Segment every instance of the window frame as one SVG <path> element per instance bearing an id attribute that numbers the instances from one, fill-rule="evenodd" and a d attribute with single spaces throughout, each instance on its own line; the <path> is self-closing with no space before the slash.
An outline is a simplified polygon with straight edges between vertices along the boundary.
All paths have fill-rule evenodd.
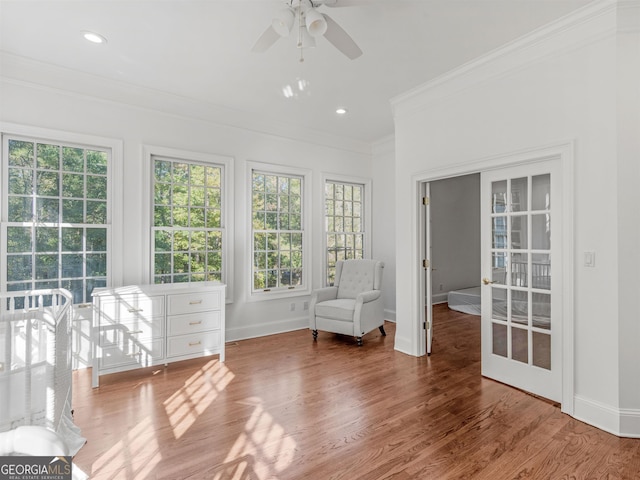
<path id="1" fill-rule="evenodd" d="M 122 259 L 123 247 L 122 234 L 123 230 L 122 215 L 122 183 L 115 180 L 122 178 L 123 164 L 123 142 L 115 139 L 90 135 L 79 134 L 62 131 L 2 122 L 0 126 L 0 158 L 1 162 L 0 177 L 2 188 L 0 219 L 2 225 L 0 237 L 0 254 L 2 258 L 0 270 L 0 288 L 6 291 L 8 278 L 6 270 L 7 252 L 8 204 L 8 173 L 9 169 L 8 160 L 8 140 L 16 140 L 37 143 L 43 143 L 54 144 L 85 149 L 94 149 L 108 152 L 107 179 L 107 203 L 106 220 L 104 224 L 107 230 L 107 247 L 106 282 L 107 286 L 121 283 L 123 275 L 123 263 Z M 90 298 L 83 303 L 76 303 L 76 308 L 91 304 Z M 91 224 L 84 224 L 87 228 L 91 228 Z M 66 225 L 61 222 L 57 225 Z"/>
<path id="2" fill-rule="evenodd" d="M 222 252 L 222 283 L 226 285 L 225 294 L 225 303 L 231 303 L 233 299 L 233 284 L 234 240 L 233 236 L 234 228 L 234 195 L 233 191 L 234 177 L 234 161 L 233 157 L 215 154 L 190 151 L 150 145 L 143 145 L 144 170 L 143 179 L 143 211 L 147 212 L 141 223 L 145 232 L 143 237 L 148 239 L 143 248 L 143 267 L 148 279 L 149 284 L 154 284 L 154 264 L 153 260 L 154 250 L 154 200 L 154 160 L 158 158 L 200 165 L 221 167 L 221 199 L 222 207 L 221 212 Z"/>
<path id="3" fill-rule="evenodd" d="M 247 166 L 247 206 L 246 210 L 247 226 L 247 250 L 245 271 L 247 272 L 247 301 L 252 302 L 309 295 L 311 291 L 312 274 L 311 269 L 311 258 L 313 251 L 312 238 L 312 174 L 310 170 L 301 168 L 267 163 L 248 161 Z M 284 287 L 262 290 L 254 290 L 253 273 L 254 255 L 253 202 L 253 173 L 256 171 L 267 174 L 275 175 L 300 177 L 302 181 L 302 190 L 301 194 L 302 206 L 301 212 L 302 218 L 301 224 L 302 230 L 302 278 L 301 285 L 293 288 Z"/>
<path id="4" fill-rule="evenodd" d="M 363 239 L 364 243 L 363 248 L 363 258 L 370 259 L 372 254 L 371 242 L 372 210 L 372 180 L 368 178 L 329 173 L 323 173 L 322 178 L 321 200 L 322 212 L 321 218 L 322 244 L 323 253 L 322 258 L 321 278 L 318 283 L 324 286 L 328 286 L 328 250 L 327 237 L 328 233 L 327 228 L 326 201 L 326 186 L 328 182 L 363 186 L 362 205 L 363 212 L 361 216 Z"/>

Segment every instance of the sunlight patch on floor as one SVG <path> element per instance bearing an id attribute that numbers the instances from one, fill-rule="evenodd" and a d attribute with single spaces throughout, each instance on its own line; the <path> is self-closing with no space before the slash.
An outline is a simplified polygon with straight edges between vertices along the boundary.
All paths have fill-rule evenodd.
<path id="1" fill-rule="evenodd" d="M 222 363 L 217 360 L 211 360 L 185 382 L 183 387 L 178 390 L 163 403 L 176 440 L 181 438 L 197 419 L 211 404 L 233 379 L 235 375 Z"/>
<path id="2" fill-rule="evenodd" d="M 261 399 L 255 397 L 246 400 L 244 403 L 254 406 L 254 411 L 245 426 L 245 430 L 237 439 L 226 458 L 223 466 L 233 468 L 233 478 L 257 478 L 261 480 L 278 480 L 278 474 L 282 472 L 292 463 L 296 445 L 295 441 L 275 420 L 264 408 Z M 225 472 L 219 472 L 214 476 L 214 480 L 222 480 L 228 478 L 231 469 L 225 468 Z"/>
<path id="3" fill-rule="evenodd" d="M 141 480 L 150 478 L 154 469 L 160 462 L 162 458 L 156 438 L 155 428 L 151 418 L 147 417 L 140 422 L 133 428 L 119 441 L 103 455 L 93 463 L 91 477 L 97 479 L 117 479 L 125 478 L 129 480 Z"/>

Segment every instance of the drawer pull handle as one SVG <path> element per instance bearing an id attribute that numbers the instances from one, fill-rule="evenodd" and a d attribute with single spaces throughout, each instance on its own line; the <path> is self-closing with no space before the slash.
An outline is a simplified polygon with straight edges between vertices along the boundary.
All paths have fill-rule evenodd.
<path id="1" fill-rule="evenodd" d="M 83 304 L 78 304 L 76 307 L 79 309 L 91 308 L 93 305 L 90 303 L 81 303 Z"/>
<path id="2" fill-rule="evenodd" d="M 129 357 L 135 357 L 140 356 L 142 352 L 136 352 L 138 353 L 132 353 L 126 355 Z"/>
<path id="3" fill-rule="evenodd" d="M 129 332 L 131 334 L 136 334 L 143 333 L 143 330 L 134 330 Z"/>
<path id="4" fill-rule="evenodd" d="M 141 312 L 144 310 L 141 308 L 137 308 L 139 309 L 133 308 L 131 308 L 127 310 L 129 311 L 127 312 L 132 313 L 136 313 Z"/>
<path id="5" fill-rule="evenodd" d="M 201 341 L 197 341 L 199 342 L 189 342 L 189 346 L 196 346 L 201 344 Z"/>
<path id="6" fill-rule="evenodd" d="M 188 303 L 191 305 L 197 305 L 202 303 L 202 299 L 198 300 L 193 300 Z"/>
<path id="7" fill-rule="evenodd" d="M 189 325 L 198 325 L 202 324 L 202 320 L 198 320 L 200 321 L 190 322 L 189 321 Z"/>

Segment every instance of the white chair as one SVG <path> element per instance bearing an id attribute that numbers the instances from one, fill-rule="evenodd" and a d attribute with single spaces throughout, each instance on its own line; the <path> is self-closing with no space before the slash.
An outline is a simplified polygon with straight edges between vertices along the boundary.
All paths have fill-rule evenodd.
<path id="1" fill-rule="evenodd" d="M 362 346 L 362 336 L 378 327 L 381 333 L 385 337 L 383 305 L 381 294 L 382 275 L 384 265 L 381 261 L 362 259 L 337 261 L 334 286 L 318 289 L 312 292 L 309 309 L 310 328 L 313 333 L 314 341 L 317 340 L 318 330 L 353 336 L 357 339 L 357 345 Z"/>

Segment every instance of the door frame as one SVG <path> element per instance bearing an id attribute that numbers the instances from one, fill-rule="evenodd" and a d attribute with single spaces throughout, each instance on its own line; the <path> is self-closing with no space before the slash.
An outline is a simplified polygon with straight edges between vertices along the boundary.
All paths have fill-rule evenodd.
<path id="1" fill-rule="evenodd" d="M 563 307 L 560 317 L 562 321 L 562 358 L 561 365 L 562 389 L 561 411 L 570 415 L 574 412 L 574 269 L 575 262 L 574 223 L 574 140 L 552 144 L 458 163 L 448 166 L 423 171 L 412 175 L 412 195 L 414 199 L 412 210 L 413 225 L 419 227 L 412 237 L 414 244 L 412 248 L 412 264 L 414 268 L 411 280 L 414 301 L 411 305 L 414 337 L 416 339 L 418 356 L 426 356 L 425 308 L 432 308 L 425 301 L 425 293 L 424 270 L 422 266 L 422 256 L 424 251 L 425 231 L 420 226 L 424 223 L 421 219 L 424 213 L 422 209 L 422 200 L 423 184 L 438 180 L 547 160 L 560 161 L 560 168 L 563 209 L 561 220 L 563 224 L 563 236 L 561 245 L 563 280 L 561 290 L 563 297 Z"/>

